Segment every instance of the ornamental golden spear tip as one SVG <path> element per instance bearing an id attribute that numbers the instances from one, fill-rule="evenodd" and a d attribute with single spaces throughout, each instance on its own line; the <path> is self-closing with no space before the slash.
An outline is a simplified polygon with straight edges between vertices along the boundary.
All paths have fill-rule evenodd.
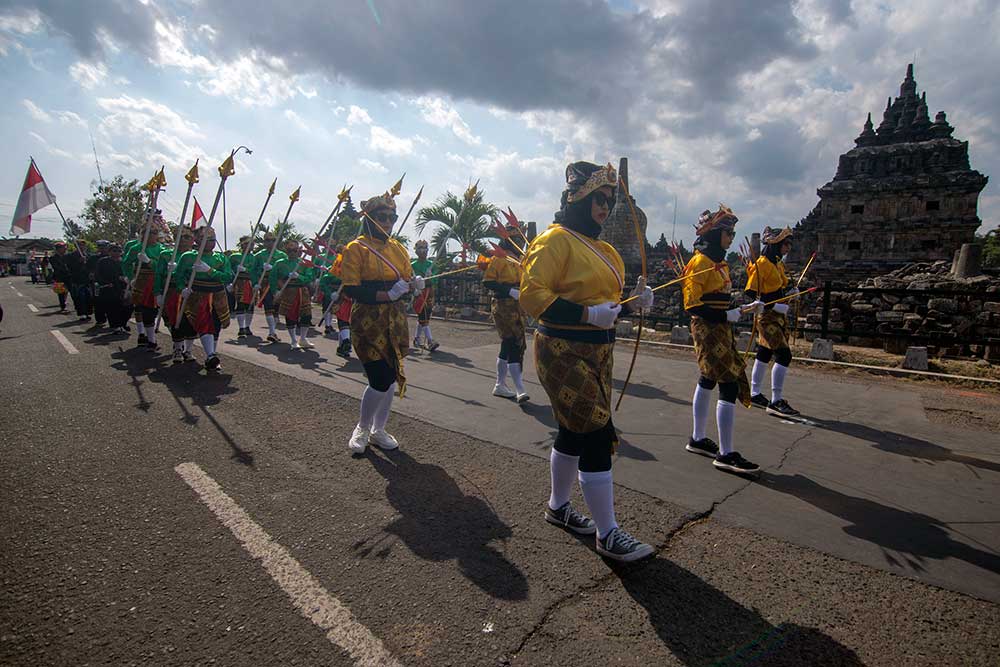
<path id="1" fill-rule="evenodd" d="M 400 194 L 402 186 L 406 173 L 404 172 L 400 179 L 393 185 L 390 191 L 390 195 L 394 198 L 396 196 Z"/>
<path id="2" fill-rule="evenodd" d="M 235 174 L 234 158 L 235 152 L 234 150 L 223 162 L 218 168 L 218 171 L 221 177 L 225 178 Z"/>
<path id="3" fill-rule="evenodd" d="M 296 202 L 299 200 L 300 196 L 300 192 L 301 186 L 300 186 L 296 188 L 296 190 L 290 195 L 290 199 L 292 202 Z"/>
<path id="4" fill-rule="evenodd" d="M 275 193 L 276 181 L 276 177 L 275 177 L 268 191 L 268 195 L 271 196 Z"/>
<path id="5" fill-rule="evenodd" d="M 198 165 L 199 159 L 196 159 L 196 162 L 185 176 L 187 182 L 192 185 L 199 182 L 199 176 Z"/>

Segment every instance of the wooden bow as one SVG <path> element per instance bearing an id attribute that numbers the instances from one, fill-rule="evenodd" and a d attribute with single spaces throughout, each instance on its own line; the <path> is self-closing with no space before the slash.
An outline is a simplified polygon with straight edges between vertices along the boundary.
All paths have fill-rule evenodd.
<path id="1" fill-rule="evenodd" d="M 641 259 L 641 276 L 643 285 L 645 285 L 647 276 L 647 258 L 645 248 L 645 238 L 640 226 L 637 214 L 626 184 L 619 175 L 619 183 L 629 208 L 634 230 L 639 244 Z M 640 308 L 639 325 L 636 336 L 632 359 L 615 408 L 617 413 L 627 389 L 636 360 L 644 324 L 644 310 Z"/>

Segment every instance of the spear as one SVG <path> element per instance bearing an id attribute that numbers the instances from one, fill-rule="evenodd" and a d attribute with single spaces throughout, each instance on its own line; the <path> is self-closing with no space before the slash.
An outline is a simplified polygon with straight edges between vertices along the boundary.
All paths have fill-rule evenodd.
<path id="1" fill-rule="evenodd" d="M 316 255 L 319 254 L 319 246 L 322 237 L 327 228 L 332 222 L 347 198 L 349 190 L 343 189 L 338 196 L 338 201 L 335 207 L 324 223 L 313 242 L 311 255 L 313 258 L 313 265 L 315 266 Z M 290 274 L 275 294 L 276 299 L 282 293 L 292 279 Z M 304 251 L 295 266 L 290 273 L 296 273 L 303 263 L 305 254 L 309 251 Z"/>
<path id="2" fill-rule="evenodd" d="M 816 252 L 814 251 L 800 275 L 796 283 L 796 288 L 798 288 L 816 256 Z M 797 338 L 797 333 L 799 320 L 798 316 L 799 312 L 799 302 L 795 303 L 794 323 L 792 335 L 793 343 Z"/>
<path id="3" fill-rule="evenodd" d="M 161 169 L 155 173 L 153 177 L 146 186 L 150 192 L 150 197 L 149 206 L 146 213 L 145 227 L 141 244 L 138 251 L 140 253 L 145 252 L 151 228 L 152 221 L 156 208 L 159 192 L 167 185 L 164 173 L 164 169 L 161 165 Z M 133 287 L 138 277 L 143 263 L 137 259 L 135 274 L 130 284 Z"/>
<path id="4" fill-rule="evenodd" d="M 749 356 L 753 344 L 753 340 L 757 327 L 757 317 L 754 316 L 749 339 L 744 355 L 744 359 Z M 758 266 L 755 270 L 756 284 L 756 299 L 760 299 L 762 295 L 760 291 L 761 284 L 761 272 Z M 749 240 L 745 238 L 752 255 L 753 253 L 753 248 Z M 755 257 L 754 262 L 755 267 L 757 259 Z M 744 313 L 748 311 L 740 311 Z"/>
<path id="5" fill-rule="evenodd" d="M 254 239 L 269 202 L 275 191 L 276 181 L 275 177 L 270 187 L 263 206 L 259 215 L 258 219 L 251 229 L 250 240 L 242 255 L 241 259 L 238 266 L 244 266 L 248 254 L 254 244 Z M 236 277 L 234 275 L 234 281 L 230 285 L 230 290 L 234 286 Z"/>
<path id="6" fill-rule="evenodd" d="M 768 306 L 789 301 L 795 299 L 812 292 L 818 289 L 818 287 L 813 287 L 806 290 L 804 290 L 798 293 L 788 295 L 771 301 L 764 304 L 764 306 Z M 746 306 L 741 308 L 741 312 L 748 312 L 753 309 Z"/>
<path id="7" fill-rule="evenodd" d="M 709 272 L 717 270 L 714 266 L 690 274 L 684 275 L 652 288 L 651 291 L 654 292 L 684 281 L 689 278 Z M 635 295 L 619 302 L 620 306 L 637 299 L 641 295 Z"/>
<path id="8" fill-rule="evenodd" d="M 645 249 L 645 237 L 641 229 L 632 199 L 629 193 L 627 185 L 620 174 L 618 180 L 631 214 L 633 226 L 639 245 L 641 260 L 641 277 L 644 284 L 647 278 L 647 259 Z M 643 328 L 645 316 L 645 311 L 640 309 L 638 326 L 632 358 L 615 407 L 615 412 L 619 409 L 627 388 L 635 365 Z"/>
<path id="9" fill-rule="evenodd" d="M 281 240 L 282 235 L 285 233 L 287 221 L 293 206 L 299 200 L 301 185 L 289 197 L 290 203 L 287 210 L 281 225 L 281 229 L 273 245 L 269 251 L 265 264 L 270 265 L 276 250 Z M 254 289 L 253 296 L 256 301 L 266 271 L 262 270 Z M 258 308 L 261 304 L 266 294 L 266 289 L 257 304 Z"/>
<path id="10" fill-rule="evenodd" d="M 209 216 L 206 227 L 211 228 L 213 223 L 224 188 L 226 182 L 229 177 L 235 174 L 234 160 L 235 150 L 230 155 L 218 168 L 221 179 L 217 191 Z M 186 290 L 186 294 L 182 296 L 178 309 L 177 322 L 183 312 L 190 293 L 197 272 L 192 265 L 191 271 L 187 281 Z M 202 259 L 207 241 L 207 234 L 203 234 L 195 259 L 193 264 L 198 264 Z"/>
<path id="11" fill-rule="evenodd" d="M 176 237 L 172 253 L 170 264 L 175 265 L 179 248 L 182 228 L 185 226 L 186 214 L 194 185 L 199 182 L 199 177 L 198 166 L 199 158 L 184 177 L 188 184 L 184 201 L 176 232 Z M 170 284 L 171 276 L 171 270 L 168 264 L 168 269 L 163 291 L 160 299 L 161 303 L 157 306 L 157 313 L 154 326 L 154 332 L 158 329 Z"/>

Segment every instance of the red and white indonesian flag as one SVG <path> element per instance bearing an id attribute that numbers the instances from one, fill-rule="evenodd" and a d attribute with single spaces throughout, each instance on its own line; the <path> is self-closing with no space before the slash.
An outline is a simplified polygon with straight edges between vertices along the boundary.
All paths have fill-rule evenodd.
<path id="1" fill-rule="evenodd" d="M 196 198 L 194 200 L 194 207 L 192 217 L 191 228 L 194 230 L 207 226 L 208 223 L 200 206 Z"/>
<path id="2" fill-rule="evenodd" d="M 10 233 L 15 236 L 30 233 L 31 215 L 56 201 L 56 197 L 48 188 L 32 159 L 29 164 L 29 168 L 14 213 Z"/>

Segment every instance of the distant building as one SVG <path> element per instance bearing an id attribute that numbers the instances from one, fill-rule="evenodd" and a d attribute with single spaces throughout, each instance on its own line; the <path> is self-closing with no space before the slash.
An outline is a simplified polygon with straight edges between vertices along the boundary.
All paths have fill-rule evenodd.
<path id="1" fill-rule="evenodd" d="M 931 122 L 925 92 L 919 95 L 911 63 L 895 100 L 889 98 L 881 123 L 875 129 L 870 112 L 854 148 L 841 156 L 835 177 L 817 191 L 820 201 L 812 211 L 796 225 L 794 249 L 788 258 L 789 265 L 801 267 L 814 250 L 817 254 L 812 270 L 814 279 L 853 280 L 884 273 L 914 261 L 950 260 L 963 243 L 971 242 L 981 222 L 977 212 L 979 195 L 989 178 L 970 167 L 967 142 L 952 138 L 954 130 L 941 110 Z"/>
<path id="2" fill-rule="evenodd" d="M 27 275 L 27 262 L 32 256 L 40 259 L 46 255 L 54 254 L 54 242 L 46 239 L 8 239 L 0 241 L 0 261 L 7 266 L 10 273 L 17 275 Z"/>
<path id="3" fill-rule="evenodd" d="M 643 242 L 646 243 L 647 218 L 642 209 L 635 205 L 635 198 L 631 197 L 633 207 L 628 205 L 624 188 L 618 187 L 616 205 L 604 223 L 599 238 L 613 246 L 621 256 L 624 262 L 628 276 L 633 277 L 641 273 L 641 246 L 631 214 L 634 207 L 638 221 Z M 619 166 L 619 176 L 629 191 L 628 168 L 627 158 L 622 157 Z"/>

